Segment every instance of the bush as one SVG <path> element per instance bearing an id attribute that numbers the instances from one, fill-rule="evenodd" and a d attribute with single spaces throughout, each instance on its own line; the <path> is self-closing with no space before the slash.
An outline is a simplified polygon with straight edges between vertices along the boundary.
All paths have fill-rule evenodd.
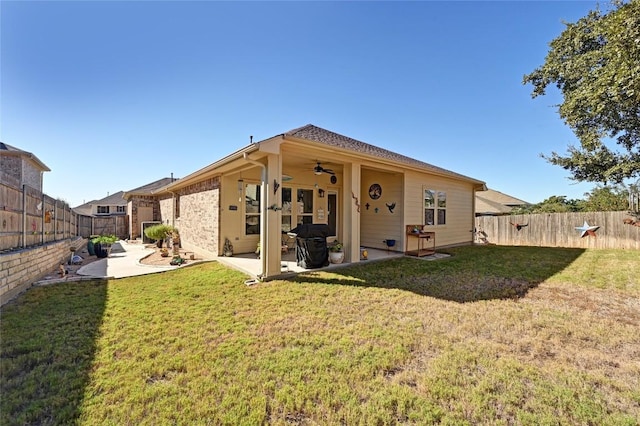
<path id="1" fill-rule="evenodd" d="M 157 247 L 161 248 L 164 240 L 172 234 L 175 233 L 177 234 L 177 230 L 171 225 L 158 224 L 150 227 L 146 228 L 144 232 L 147 237 L 157 242 Z"/>
<path id="2" fill-rule="evenodd" d="M 118 239 L 115 235 L 102 235 L 98 236 L 94 236 L 91 241 L 94 244 L 111 244 L 115 243 Z"/>

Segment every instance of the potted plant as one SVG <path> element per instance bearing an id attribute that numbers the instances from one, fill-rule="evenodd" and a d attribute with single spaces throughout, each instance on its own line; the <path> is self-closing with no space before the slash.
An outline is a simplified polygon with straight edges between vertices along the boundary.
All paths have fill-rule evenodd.
<path id="1" fill-rule="evenodd" d="M 169 253 L 167 248 L 163 248 L 161 249 L 160 250 L 160 255 L 163 257 L 168 257 Z"/>
<path id="2" fill-rule="evenodd" d="M 329 258 L 330 262 L 338 264 L 343 262 L 344 260 L 343 244 L 337 240 L 328 246 L 329 252 Z"/>
<path id="3" fill-rule="evenodd" d="M 108 257 L 110 254 L 112 244 L 116 242 L 119 239 L 113 235 L 101 235 L 91 239 L 94 246 L 94 250 L 97 257 L 101 258 Z"/>

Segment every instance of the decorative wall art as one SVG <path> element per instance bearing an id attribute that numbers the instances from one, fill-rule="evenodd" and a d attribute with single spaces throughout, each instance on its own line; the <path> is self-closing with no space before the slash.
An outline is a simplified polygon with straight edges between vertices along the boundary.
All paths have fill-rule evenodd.
<path id="1" fill-rule="evenodd" d="M 360 205 L 358 197 L 357 198 L 353 192 L 352 193 L 352 197 L 355 201 L 355 205 L 357 206 L 357 211 L 359 214 L 360 210 Z"/>
<path id="2" fill-rule="evenodd" d="M 368 211 L 370 207 L 370 204 L 368 203 L 366 203 L 365 206 Z"/>
<path id="3" fill-rule="evenodd" d="M 370 186 L 369 191 L 369 195 L 371 199 L 375 200 L 380 198 L 382 193 L 382 189 L 380 185 L 376 183 L 375 183 Z"/>
<path id="4" fill-rule="evenodd" d="M 581 238 L 582 238 L 586 235 L 596 237 L 595 231 L 596 232 L 599 228 L 599 226 L 591 226 L 586 222 L 588 221 L 584 221 L 584 224 L 580 227 L 575 227 L 576 230 L 581 231 Z"/>
<path id="5" fill-rule="evenodd" d="M 386 203 L 385 204 L 389 210 L 391 214 L 392 213 L 395 208 L 396 207 L 396 203 L 394 202 L 390 204 Z"/>
<path id="6" fill-rule="evenodd" d="M 330 178 L 330 182 L 333 184 L 336 184 L 337 182 L 337 177 L 334 175 L 333 174 Z"/>
<path id="7" fill-rule="evenodd" d="M 527 224 L 520 224 L 511 222 L 509 223 L 513 226 L 519 231 L 523 228 L 528 226 L 528 222 Z"/>

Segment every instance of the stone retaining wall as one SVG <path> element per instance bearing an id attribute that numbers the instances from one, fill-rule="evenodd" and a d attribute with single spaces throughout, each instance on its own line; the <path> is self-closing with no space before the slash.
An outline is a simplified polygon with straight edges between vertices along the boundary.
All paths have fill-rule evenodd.
<path id="1" fill-rule="evenodd" d="M 28 248 L 0 255 L 0 307 L 33 285 L 35 281 L 49 273 L 57 266 L 68 261 L 71 255 L 70 247 L 75 247 L 78 253 L 87 241 L 80 237 L 49 243 L 38 247 Z"/>

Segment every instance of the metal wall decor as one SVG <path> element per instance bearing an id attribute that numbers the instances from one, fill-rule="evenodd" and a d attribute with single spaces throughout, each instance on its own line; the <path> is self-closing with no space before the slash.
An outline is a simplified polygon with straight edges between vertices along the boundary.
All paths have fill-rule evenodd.
<path id="1" fill-rule="evenodd" d="M 369 195 L 371 199 L 375 200 L 380 198 L 382 193 L 382 189 L 380 185 L 376 183 L 375 183 L 370 186 L 369 191 Z"/>
<path id="2" fill-rule="evenodd" d="M 588 221 L 584 221 L 583 225 L 580 227 L 575 227 L 576 230 L 581 231 L 581 238 L 582 238 L 587 235 L 591 236 L 596 237 L 595 231 L 596 232 L 599 228 L 599 226 L 591 226 L 586 222 Z"/>

